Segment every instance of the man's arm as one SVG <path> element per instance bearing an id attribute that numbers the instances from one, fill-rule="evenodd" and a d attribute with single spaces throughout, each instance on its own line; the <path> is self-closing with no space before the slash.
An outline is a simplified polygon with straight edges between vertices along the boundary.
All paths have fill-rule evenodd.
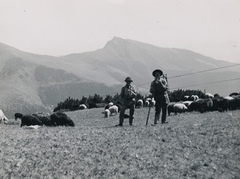
<path id="1" fill-rule="evenodd" d="M 122 87 L 120 95 L 123 100 L 125 97 L 124 91 L 124 87 Z"/>
<path id="2" fill-rule="evenodd" d="M 135 90 L 133 86 L 131 86 L 131 97 L 136 97 L 136 95 L 137 95 Z"/>
<path id="3" fill-rule="evenodd" d="M 155 95 L 156 91 L 154 87 L 154 82 L 152 82 L 150 86 L 150 93 L 153 95 Z"/>
<path id="4" fill-rule="evenodd" d="M 164 91 L 168 91 L 169 90 L 168 85 L 168 84 L 165 78 L 164 77 L 161 81 L 162 87 L 166 90 Z"/>

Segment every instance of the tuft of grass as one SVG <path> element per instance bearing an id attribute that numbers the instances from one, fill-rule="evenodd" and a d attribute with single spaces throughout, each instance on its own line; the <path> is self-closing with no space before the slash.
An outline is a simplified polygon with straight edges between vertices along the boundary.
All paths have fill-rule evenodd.
<path id="1" fill-rule="evenodd" d="M 168 124 L 159 124 L 155 126 L 145 126 L 148 108 L 141 108 L 135 110 L 134 126 L 129 126 L 128 119 L 125 119 L 123 127 L 114 127 L 118 122 L 118 114 L 109 118 L 104 118 L 103 109 L 99 108 L 68 112 L 67 115 L 73 120 L 76 125 L 75 127 L 41 127 L 37 129 L 32 129 L 20 128 L 19 123 L 11 119 L 11 125 L 0 124 L 0 164 L 0 178 L 112 178 L 212 178 L 238 178 L 240 175 L 240 169 L 239 165 L 240 157 L 239 153 L 240 145 L 240 110 L 221 113 L 217 112 L 201 113 L 194 112 L 168 116 Z M 152 108 L 150 115 L 149 124 L 153 122 L 154 112 Z"/>

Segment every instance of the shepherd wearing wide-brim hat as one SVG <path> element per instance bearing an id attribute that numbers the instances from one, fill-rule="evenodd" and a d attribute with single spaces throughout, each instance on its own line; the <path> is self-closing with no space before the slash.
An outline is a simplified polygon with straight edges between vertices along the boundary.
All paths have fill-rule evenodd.
<path id="1" fill-rule="evenodd" d="M 133 80 L 129 77 L 128 76 L 125 80 L 125 82 L 133 82 Z"/>
<path id="2" fill-rule="evenodd" d="M 158 69 L 157 69 L 153 71 L 152 74 L 155 78 L 157 74 L 155 73 L 159 73 L 160 76 L 164 75 L 163 74 L 162 70 Z"/>
<path id="3" fill-rule="evenodd" d="M 134 114 L 135 108 L 135 101 L 136 93 L 134 87 L 130 83 L 134 81 L 129 77 L 128 77 L 124 80 L 126 83 L 126 85 L 122 87 L 120 95 L 121 99 L 122 108 L 119 115 L 119 124 L 115 126 L 123 126 L 125 110 L 129 108 L 129 125 L 132 125 L 133 123 Z"/>
<path id="4" fill-rule="evenodd" d="M 155 115 L 154 124 L 155 126 L 158 122 L 160 118 L 160 114 L 162 111 L 162 117 L 161 119 L 163 124 L 168 123 L 166 122 L 167 106 L 170 101 L 169 102 L 168 92 L 169 88 L 168 87 L 168 83 L 166 79 L 163 74 L 162 70 L 158 69 L 157 69 L 153 71 L 152 74 L 155 78 L 151 83 L 150 88 L 150 92 L 153 96 L 155 101 L 156 101 L 155 106 Z"/>

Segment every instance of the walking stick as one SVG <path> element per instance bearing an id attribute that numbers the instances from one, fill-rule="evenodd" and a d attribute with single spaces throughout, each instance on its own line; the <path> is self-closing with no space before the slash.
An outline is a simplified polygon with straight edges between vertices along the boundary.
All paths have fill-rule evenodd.
<path id="1" fill-rule="evenodd" d="M 146 122 L 146 127 L 148 125 L 149 115 L 150 115 L 150 111 L 152 107 L 150 104 L 149 107 L 148 114 Z M 152 99 L 151 100 L 152 102 Z"/>

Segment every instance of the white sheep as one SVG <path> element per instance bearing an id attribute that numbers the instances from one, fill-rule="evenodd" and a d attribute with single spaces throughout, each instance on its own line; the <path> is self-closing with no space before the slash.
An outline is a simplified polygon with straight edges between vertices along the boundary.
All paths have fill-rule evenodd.
<path id="1" fill-rule="evenodd" d="M 4 121 L 5 125 L 6 124 L 8 123 L 8 119 L 4 114 L 2 110 L 0 108 L 0 121 Z"/>
<path id="2" fill-rule="evenodd" d="M 188 109 L 183 103 L 176 103 L 173 107 L 173 109 L 176 115 L 178 111 L 179 112 L 181 113 L 184 112 Z"/>
<path id="3" fill-rule="evenodd" d="M 185 95 L 184 98 L 185 101 L 189 99 L 189 96 L 187 95 Z"/>
<path id="4" fill-rule="evenodd" d="M 146 101 L 151 101 L 152 99 L 153 98 L 149 98 L 149 97 L 144 100 Z"/>
<path id="5" fill-rule="evenodd" d="M 79 109 L 87 109 L 87 106 L 84 104 L 80 104 L 79 107 Z"/>
<path id="6" fill-rule="evenodd" d="M 211 99 L 214 98 L 214 95 L 210 93 L 206 93 L 205 95 L 206 97 Z"/>
<path id="7" fill-rule="evenodd" d="M 110 114 L 110 110 L 109 109 L 105 109 L 104 114 L 105 118 L 109 118 Z"/>
<path id="8" fill-rule="evenodd" d="M 190 99 L 193 101 L 195 101 L 199 99 L 198 95 L 191 95 Z"/>
<path id="9" fill-rule="evenodd" d="M 143 107 L 143 101 L 144 100 L 140 99 L 136 102 L 136 107 L 139 108 Z"/>
<path id="10" fill-rule="evenodd" d="M 146 101 L 145 104 L 146 107 L 148 107 L 150 103 L 148 102 L 150 101 Z"/>
<path id="11" fill-rule="evenodd" d="M 187 107 L 191 106 L 189 105 L 194 101 L 183 101 L 182 103 Z"/>
<path id="12" fill-rule="evenodd" d="M 110 115 L 117 114 L 118 114 L 118 106 L 114 105 L 109 108 L 110 114 Z"/>
<path id="13" fill-rule="evenodd" d="M 105 109 L 109 109 L 110 107 L 114 105 L 113 102 L 108 103 L 105 107 Z"/>
<path id="14" fill-rule="evenodd" d="M 156 102 L 152 97 L 152 101 L 151 99 L 150 104 L 153 108 L 155 106 Z"/>
<path id="15" fill-rule="evenodd" d="M 225 98 L 224 96 L 224 99 L 229 100 L 229 101 L 234 99 L 234 98 L 230 96 L 226 96 Z"/>

